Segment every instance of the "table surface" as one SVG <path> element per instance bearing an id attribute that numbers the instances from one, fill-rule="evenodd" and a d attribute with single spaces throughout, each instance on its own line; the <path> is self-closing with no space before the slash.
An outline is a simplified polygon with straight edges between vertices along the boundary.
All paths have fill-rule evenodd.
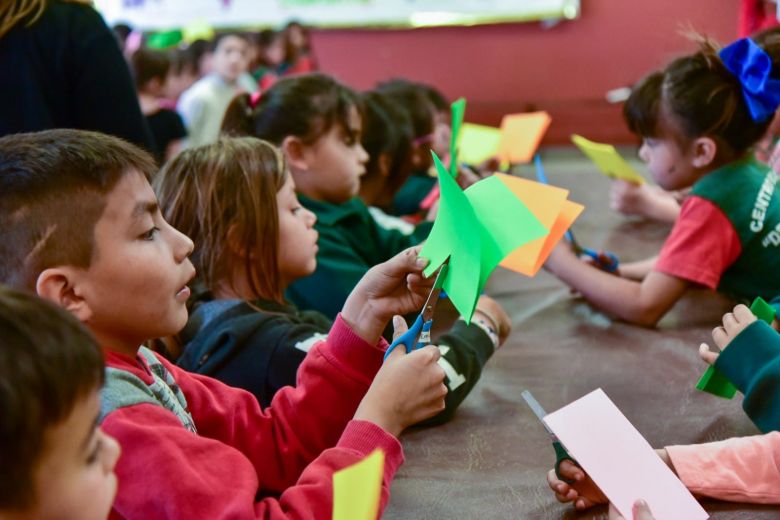
<path id="1" fill-rule="evenodd" d="M 653 330 L 618 322 L 596 310 L 545 271 L 531 279 L 499 268 L 492 276 L 485 291 L 500 302 L 513 320 L 513 333 L 487 364 L 481 379 L 450 423 L 439 427 L 406 431 L 402 438 L 406 459 L 393 484 L 385 519 L 463 519 L 472 518 L 557 519 L 606 518 L 605 507 L 578 514 L 571 506 L 557 503 L 544 478 L 554 462 L 554 454 L 545 430 L 521 398 L 521 391 L 528 388 L 548 411 L 554 411 L 600 386 L 653 447 L 711 441 L 759 433 L 741 409 L 741 395 L 729 401 L 696 390 L 694 385 L 706 367 L 696 356 L 699 343 L 710 340 L 710 331 L 732 304 L 711 291 L 691 290 Z M 573 228 L 580 244 L 614 251 L 624 261 L 638 260 L 656 255 L 670 228 L 660 224 L 622 217 L 608 210 L 609 183 L 582 159 L 550 158 L 544 162 L 551 182 L 571 190 L 570 199 L 587 205 Z M 716 519 L 759 519 L 780 518 L 778 508 L 702 500 L 703 506 Z M 529 168 L 519 173 L 528 177 Z"/>

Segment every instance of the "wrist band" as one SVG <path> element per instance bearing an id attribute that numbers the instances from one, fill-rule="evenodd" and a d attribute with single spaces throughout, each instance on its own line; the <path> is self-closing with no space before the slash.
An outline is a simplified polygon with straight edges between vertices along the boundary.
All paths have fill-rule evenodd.
<path id="1" fill-rule="evenodd" d="M 500 345 L 499 336 L 494 327 L 484 319 L 480 318 L 472 318 L 471 324 L 476 326 L 485 332 L 491 341 L 496 350 Z"/>

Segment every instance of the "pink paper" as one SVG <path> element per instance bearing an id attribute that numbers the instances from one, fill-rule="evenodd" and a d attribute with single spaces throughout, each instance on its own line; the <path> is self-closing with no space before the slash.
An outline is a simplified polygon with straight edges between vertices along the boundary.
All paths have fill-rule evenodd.
<path id="1" fill-rule="evenodd" d="M 709 516 L 682 483 L 660 458 L 653 449 L 600 388 L 545 417 L 544 421 L 557 436 L 569 453 L 583 468 L 625 518 L 632 519 L 632 504 L 638 499 L 644 499 L 648 504 L 656 520 L 692 520 L 705 519 Z"/>

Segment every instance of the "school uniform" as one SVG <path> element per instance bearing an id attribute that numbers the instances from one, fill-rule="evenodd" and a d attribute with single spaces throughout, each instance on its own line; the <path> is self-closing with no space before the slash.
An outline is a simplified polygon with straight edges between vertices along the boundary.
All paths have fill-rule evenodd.
<path id="1" fill-rule="evenodd" d="M 405 249 L 418 244 L 426 239 L 432 227 L 433 222 L 424 222 L 418 225 L 412 234 L 406 234 L 394 229 L 385 229 L 377 223 L 362 200 L 356 197 L 342 204 L 333 204 L 308 198 L 299 194 L 298 198 L 302 205 L 317 215 L 317 221 L 314 227 L 319 233 L 317 260 L 317 267 L 314 273 L 291 284 L 286 293 L 286 298 L 300 308 L 317 310 L 332 320 L 341 311 L 348 296 L 357 283 L 370 268 L 389 259 Z"/>
<path id="2" fill-rule="evenodd" d="M 739 300 L 750 301 L 759 296 L 769 301 L 780 295 L 780 272 L 777 268 L 777 259 L 780 254 L 780 198 L 776 189 L 778 173 L 750 157 L 724 166 L 704 176 L 694 184 L 689 195 L 682 204 L 680 215 L 662 248 L 654 269 L 669 275 L 722 292 Z"/>
<path id="3" fill-rule="evenodd" d="M 377 448 L 386 454 L 379 512 L 380 516 L 388 500 L 390 483 L 404 456 L 399 441 L 376 424 L 351 419 L 381 365 L 386 343 L 382 339 L 375 345 L 367 344 L 338 317 L 330 331 L 328 341 L 317 343 L 300 367 L 298 387 L 281 389 L 268 408 L 262 410 L 253 394 L 227 386 L 214 379 L 184 371 L 153 352 L 141 347 L 135 357 L 106 351 L 107 374 L 102 396 L 100 422 L 104 431 L 116 438 L 124 450 L 116 466 L 119 486 L 110 518 L 312 518 L 331 519 L 333 504 L 333 473 L 357 462 Z"/>

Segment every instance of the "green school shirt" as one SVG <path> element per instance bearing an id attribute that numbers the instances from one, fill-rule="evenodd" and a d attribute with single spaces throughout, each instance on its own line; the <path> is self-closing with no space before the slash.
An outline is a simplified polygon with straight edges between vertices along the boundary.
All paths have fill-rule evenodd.
<path id="1" fill-rule="evenodd" d="M 425 198 L 437 183 L 438 179 L 429 175 L 426 171 L 413 173 L 401 187 L 393 199 L 392 213 L 396 215 L 413 215 L 419 213 L 421 209 L 420 205 Z"/>
<path id="2" fill-rule="evenodd" d="M 735 296 L 739 299 L 752 299 L 759 295 L 768 301 L 780 295 L 780 221 L 780 196 L 775 188 L 779 177 L 776 172 L 751 158 L 724 166 L 708 174 L 694 184 L 691 194 L 708 200 L 720 208 L 732 224 L 740 239 L 741 253 L 735 262 L 723 273 L 717 290 Z"/>
<path id="3" fill-rule="evenodd" d="M 427 238 L 433 223 L 427 222 L 419 224 L 410 236 L 397 230 L 382 228 L 371 215 L 366 205 L 358 197 L 340 205 L 314 200 L 299 194 L 298 198 L 302 205 L 317 215 L 317 221 L 314 227 L 319 232 L 317 260 L 317 267 L 314 273 L 291 284 L 286 293 L 286 298 L 302 309 L 315 309 L 333 320 L 341 310 L 349 294 L 368 269 L 389 259 L 404 249 L 418 244 Z"/>

